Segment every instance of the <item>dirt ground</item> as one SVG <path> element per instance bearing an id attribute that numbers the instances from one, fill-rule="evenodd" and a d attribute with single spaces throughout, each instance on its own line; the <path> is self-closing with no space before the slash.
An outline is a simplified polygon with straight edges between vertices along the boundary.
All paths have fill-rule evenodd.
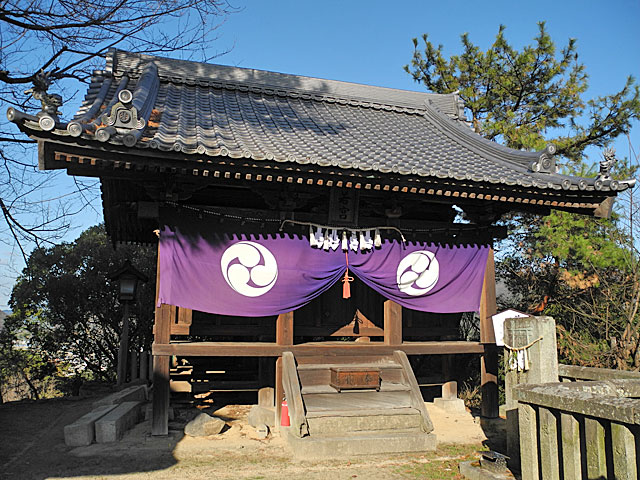
<path id="1" fill-rule="evenodd" d="M 79 479 L 200 479 L 204 478 L 227 479 L 328 479 L 336 480 L 357 478 L 376 479 L 395 479 L 414 478 L 431 479 L 460 478 L 457 466 L 460 461 L 476 458 L 476 451 L 487 447 L 496 448 L 502 441 L 500 427 L 482 425 L 469 414 L 457 415 L 449 414 L 427 403 L 438 440 L 438 450 L 425 454 L 381 455 L 327 461 L 303 462 L 293 460 L 285 441 L 276 433 L 263 440 L 258 439 L 255 430 L 246 423 L 250 405 L 228 404 L 221 402 L 205 411 L 225 419 L 227 426 L 223 433 L 211 437 L 195 438 L 183 435 L 184 415 L 170 423 L 169 437 L 151 437 L 149 421 L 143 422 L 127 433 L 120 442 L 108 445 L 96 444 L 87 447 L 71 448 L 64 444 L 63 427 L 91 410 L 94 398 L 84 399 L 56 399 L 38 402 L 11 403 L 0 406 L 0 478 L 13 480 L 74 478 Z"/>

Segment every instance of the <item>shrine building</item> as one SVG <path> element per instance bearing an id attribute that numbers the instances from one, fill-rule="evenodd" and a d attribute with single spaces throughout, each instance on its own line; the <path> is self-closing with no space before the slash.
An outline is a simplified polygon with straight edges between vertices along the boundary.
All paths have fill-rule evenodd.
<path id="1" fill-rule="evenodd" d="M 259 401 L 278 412 L 284 396 L 288 402 L 291 435 L 299 440 L 329 433 L 336 418 L 355 431 L 365 423 L 418 438 L 422 448 L 432 448 L 431 423 L 420 390 L 424 366 L 440 376 L 444 396 L 455 398 L 454 363 L 463 356 L 479 358 L 484 417 L 498 416 L 497 355 L 491 317 L 496 311 L 493 245 L 508 233 L 495 223 L 507 212 L 547 214 L 554 209 L 594 216 L 609 216 L 615 196 L 634 182 L 613 180 L 605 167 L 594 179 L 559 174 L 552 144 L 539 153 L 513 150 L 477 136 L 466 121 L 463 103 L 455 93 L 444 95 L 401 90 L 264 71 L 156 57 L 113 50 L 107 55 L 105 68 L 95 72 L 78 113 L 66 122 L 44 98 L 42 111 L 35 116 L 10 107 L 7 117 L 39 145 L 39 168 L 46 170 L 65 169 L 69 175 L 100 179 L 106 230 L 112 241 L 158 244 L 158 279 L 153 351 L 153 435 L 168 434 L 171 358 L 214 363 L 228 357 L 255 359 L 259 389 L 276 393 Z M 480 337 L 476 342 L 460 337 L 460 322 L 475 312 L 479 315 Z"/>

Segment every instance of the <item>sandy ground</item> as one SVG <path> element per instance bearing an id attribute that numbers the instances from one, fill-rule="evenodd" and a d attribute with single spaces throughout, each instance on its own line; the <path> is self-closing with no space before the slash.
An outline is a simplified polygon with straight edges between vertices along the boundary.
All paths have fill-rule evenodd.
<path id="1" fill-rule="evenodd" d="M 170 435 L 166 437 L 151 437 L 149 421 L 140 423 L 116 444 L 71 448 L 64 446 L 63 426 L 91 410 L 91 400 L 66 400 L 32 403 L 0 405 L 0 479 L 56 479 L 60 478 L 93 479 L 103 478 L 132 479 L 292 479 L 303 478 L 307 480 L 330 478 L 334 480 L 356 478 L 378 479 L 397 478 L 461 478 L 457 472 L 457 465 L 460 461 L 475 458 L 475 452 L 491 442 L 484 433 L 494 434 L 468 414 L 449 414 L 427 402 L 427 407 L 435 428 L 439 446 L 436 451 L 424 454 L 383 455 L 317 462 L 294 461 L 284 440 L 276 433 L 263 440 L 259 439 L 255 431 L 246 421 L 250 405 L 227 405 L 221 408 L 207 410 L 226 420 L 227 428 L 219 435 L 197 438 L 185 436 L 182 431 L 184 417 L 170 423 Z"/>

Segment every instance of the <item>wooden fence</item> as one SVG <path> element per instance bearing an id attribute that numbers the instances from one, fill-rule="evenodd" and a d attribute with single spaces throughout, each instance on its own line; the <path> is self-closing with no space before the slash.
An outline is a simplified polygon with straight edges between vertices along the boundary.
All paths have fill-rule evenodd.
<path id="1" fill-rule="evenodd" d="M 534 385 L 521 385 L 515 388 L 515 396 L 519 403 L 519 425 L 522 480 L 553 479 L 637 479 L 640 468 L 640 386 L 640 379 L 615 378 L 617 373 L 623 376 L 629 372 L 606 371 L 562 365 L 560 369 L 560 377 L 575 380 L 588 380 L 605 377 L 609 380 L 560 382 Z"/>

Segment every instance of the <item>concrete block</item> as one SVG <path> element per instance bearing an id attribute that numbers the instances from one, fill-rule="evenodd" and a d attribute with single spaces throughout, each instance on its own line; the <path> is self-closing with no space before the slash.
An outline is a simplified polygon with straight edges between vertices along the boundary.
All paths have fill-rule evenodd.
<path id="1" fill-rule="evenodd" d="M 124 433 L 138 422 L 140 414 L 140 402 L 123 402 L 95 423 L 95 431 L 97 443 L 109 443 L 118 441 L 124 434 Z"/>
<path id="2" fill-rule="evenodd" d="M 95 408 L 102 405 L 110 405 L 119 404 L 125 402 L 144 402 L 148 400 L 147 389 L 146 385 L 135 385 L 114 393 L 94 402 L 93 407 Z"/>
<path id="3" fill-rule="evenodd" d="M 253 405 L 249 413 L 248 418 L 248 422 L 253 428 L 257 427 L 261 425 L 266 425 L 273 428 L 276 424 L 275 419 L 275 407 L 270 408 L 258 405 Z"/>
<path id="4" fill-rule="evenodd" d="M 433 399 L 434 406 L 435 406 L 449 413 L 454 414 L 462 414 L 466 413 L 466 408 L 462 399 L 456 398 L 450 398 L 450 399 L 438 397 Z"/>
<path id="5" fill-rule="evenodd" d="M 83 446 L 90 445 L 95 439 L 95 423 L 101 418 L 116 407 L 116 405 L 102 405 L 83 416 L 71 424 L 64 427 L 64 432 L 65 444 L 68 446 Z"/>

